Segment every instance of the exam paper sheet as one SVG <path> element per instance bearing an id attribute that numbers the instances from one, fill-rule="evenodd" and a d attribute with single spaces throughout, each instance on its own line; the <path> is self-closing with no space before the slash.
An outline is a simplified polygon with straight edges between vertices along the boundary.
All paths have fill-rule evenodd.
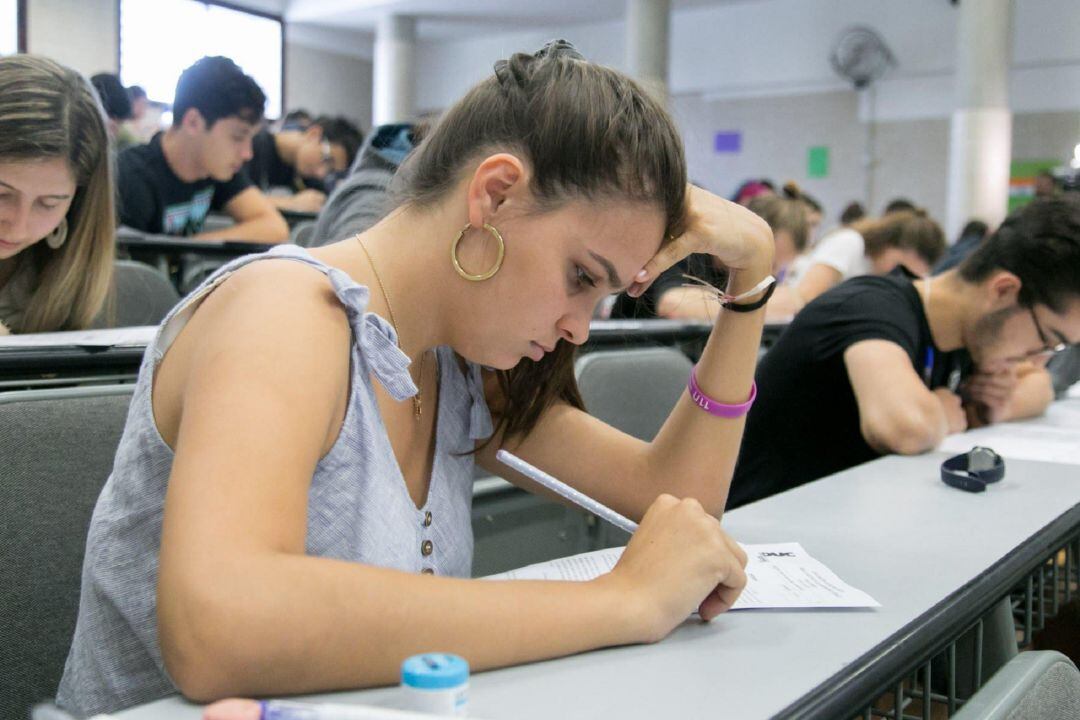
<path id="1" fill-rule="evenodd" d="M 845 583 L 823 564 L 809 555 L 799 543 L 741 545 L 749 557 L 746 572 L 749 582 L 732 609 L 809 608 L 856 608 L 881 606 L 871 596 Z M 591 552 L 528 566 L 488 577 L 493 580 L 559 580 L 584 581 L 592 579 L 612 570 L 625 548 L 619 547 Z"/>
<path id="2" fill-rule="evenodd" d="M 1052 403 L 1043 416 L 1034 420 L 997 424 L 949 436 L 938 446 L 940 451 L 957 454 L 970 451 L 976 445 L 990 448 L 1006 459 L 1031 460 L 1080 465 L 1080 406 L 1067 402 Z"/>

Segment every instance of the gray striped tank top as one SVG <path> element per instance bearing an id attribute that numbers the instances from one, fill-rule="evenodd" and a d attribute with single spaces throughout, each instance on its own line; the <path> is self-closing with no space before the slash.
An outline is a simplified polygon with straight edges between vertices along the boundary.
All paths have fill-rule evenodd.
<path id="1" fill-rule="evenodd" d="M 97 502 L 88 534 L 77 625 L 57 697 L 59 705 L 82 715 L 111 712 L 177 692 L 166 672 L 157 640 L 155 598 L 164 498 L 174 455 L 158 433 L 150 405 L 153 374 L 169 346 L 203 298 L 241 266 L 261 260 L 282 259 L 305 263 L 325 273 L 347 314 L 352 330 L 352 376 L 349 402 L 341 432 L 331 450 L 317 463 L 308 494 L 306 549 L 307 554 L 403 570 L 469 577 L 473 542 L 470 519 L 474 457 L 467 452 L 493 429 L 483 394 L 479 367 L 472 363 L 464 374 L 451 348 L 438 347 L 439 384 L 434 465 L 426 505 L 418 509 L 411 501 L 379 413 L 372 384 L 374 378 L 398 401 L 414 395 L 417 390 L 408 372 L 409 358 L 397 347 L 395 330 L 382 317 L 366 311 L 370 292 L 342 271 L 323 264 L 298 247 L 285 244 L 263 254 L 237 259 L 219 270 L 175 308 L 163 322 L 145 355 L 111 474 Z"/>

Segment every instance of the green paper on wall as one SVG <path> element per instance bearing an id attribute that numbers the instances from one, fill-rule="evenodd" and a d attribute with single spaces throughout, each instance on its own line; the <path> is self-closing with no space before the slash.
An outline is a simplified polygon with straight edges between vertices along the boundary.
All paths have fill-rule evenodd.
<path id="1" fill-rule="evenodd" d="M 813 146 L 808 149 L 807 166 L 807 176 L 810 178 L 824 178 L 828 176 L 829 168 L 829 148 L 826 146 Z"/>
<path id="2" fill-rule="evenodd" d="M 1042 170 L 1052 171 L 1061 164 L 1059 160 L 1050 159 L 1034 160 L 1012 160 L 1010 170 L 1010 181 L 1008 207 L 1009 212 L 1028 203 L 1034 198 L 1035 186 L 1035 176 Z"/>

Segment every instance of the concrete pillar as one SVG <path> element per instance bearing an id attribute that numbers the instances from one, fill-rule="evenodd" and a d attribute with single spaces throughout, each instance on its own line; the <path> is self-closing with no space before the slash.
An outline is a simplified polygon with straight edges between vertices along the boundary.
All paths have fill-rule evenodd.
<path id="1" fill-rule="evenodd" d="M 389 14 L 379 19 L 374 51 L 373 84 L 373 120 L 375 125 L 409 121 L 415 114 L 415 87 L 416 21 L 414 17 Z"/>
<path id="2" fill-rule="evenodd" d="M 1012 56 L 1012 0 L 979 0 L 960 2 L 956 75 L 956 107 L 951 119 L 946 231 L 951 242 L 969 219 L 978 218 L 993 226 L 1002 221 L 1007 211 L 1011 154 L 1011 110 L 1009 104 L 1009 72 Z"/>
<path id="3" fill-rule="evenodd" d="M 627 0 L 626 27 L 626 71 L 644 86 L 658 99 L 666 104 L 668 96 L 668 54 L 670 27 L 670 0 Z"/>

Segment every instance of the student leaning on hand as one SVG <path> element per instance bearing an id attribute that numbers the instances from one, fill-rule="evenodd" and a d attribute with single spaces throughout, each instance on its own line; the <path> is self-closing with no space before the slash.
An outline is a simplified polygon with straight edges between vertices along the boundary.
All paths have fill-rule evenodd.
<path id="1" fill-rule="evenodd" d="M 561 40 L 532 55 L 514 54 L 449 110 L 400 169 L 403 193 L 395 210 L 365 232 L 312 251 L 288 245 L 231 262 L 167 317 L 142 369 L 116 464 L 99 500 L 89 533 L 79 619 L 57 699 L 82 714 L 109 712 L 179 691 L 195 700 L 302 693 L 397 682 L 401 658 L 435 648 L 461 655 L 480 670 L 617 645 L 660 640 L 697 609 L 707 622 L 731 606 L 745 585 L 745 555 L 719 523 L 749 404 L 774 255 L 768 224 L 745 209 L 688 185 L 682 143 L 668 113 L 627 76 L 586 61 Z M 664 270 L 693 252 L 713 254 L 730 270 L 726 304 L 689 382 L 698 399 L 685 392 L 652 443 L 639 441 L 585 414 L 573 375 L 574 349 L 586 341 L 595 306 L 615 290 L 639 294 Z M 475 463 L 533 491 L 536 487 L 495 462 L 494 453 L 502 446 L 641 524 L 612 573 L 581 582 L 471 581 L 471 498 Z"/>

